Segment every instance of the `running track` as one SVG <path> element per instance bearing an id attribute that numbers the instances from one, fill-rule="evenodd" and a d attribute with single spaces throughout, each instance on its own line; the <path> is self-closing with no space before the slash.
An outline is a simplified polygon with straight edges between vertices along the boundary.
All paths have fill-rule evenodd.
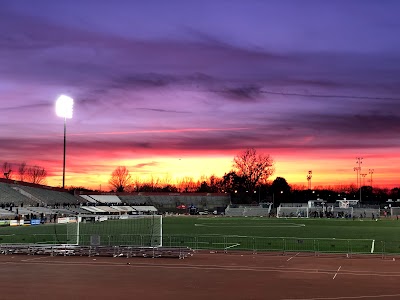
<path id="1" fill-rule="evenodd" d="M 155 299 L 172 300 L 187 299 L 191 300 L 200 299 L 210 300 L 215 299 L 231 300 L 236 299 L 288 299 L 326 300 L 353 299 L 400 299 L 400 260 L 384 259 L 376 257 L 360 258 L 303 256 L 296 253 L 290 255 L 214 254 L 208 253 L 197 253 L 192 257 L 184 259 L 87 257 L 39 256 L 5 255 L 0 256 L 0 299 L 24 300 L 29 299 L 51 300 L 109 299 Z"/>

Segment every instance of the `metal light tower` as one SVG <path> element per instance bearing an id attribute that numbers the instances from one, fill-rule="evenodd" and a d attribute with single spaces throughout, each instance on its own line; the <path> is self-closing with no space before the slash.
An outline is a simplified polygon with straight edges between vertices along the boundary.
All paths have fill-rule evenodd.
<path id="1" fill-rule="evenodd" d="M 361 202 L 361 201 L 362 197 L 361 199 L 362 186 L 365 186 L 365 176 L 368 174 L 364 173 L 362 174 L 360 174 L 360 204 Z M 361 177 L 363 178 L 363 182 L 361 186 Z"/>
<path id="2" fill-rule="evenodd" d="M 307 178 L 308 184 L 308 189 L 311 190 L 311 184 L 312 174 L 312 170 L 311 170 L 309 171 L 308 172 Z"/>
<path id="3" fill-rule="evenodd" d="M 372 187 L 372 174 L 374 173 L 374 169 L 369 169 L 369 173 L 371 177 L 370 181 L 371 185 L 371 189 Z"/>
<path id="4" fill-rule="evenodd" d="M 66 118 L 71 119 L 73 114 L 73 99 L 67 96 L 63 95 L 62 95 L 57 99 L 56 104 L 56 112 L 57 116 L 64 118 L 64 138 L 63 159 L 63 171 L 62 188 L 66 187 L 65 186 L 65 177 L 66 155 Z"/>
<path id="5" fill-rule="evenodd" d="M 358 187 L 362 186 L 361 185 L 361 175 L 359 177 L 358 175 L 362 173 L 361 172 L 361 166 L 363 158 L 362 157 L 358 157 L 357 156 L 356 161 L 357 159 L 356 164 L 359 166 L 353 169 L 357 171 L 357 188 Z"/>
<path id="6" fill-rule="evenodd" d="M 358 174 L 359 170 L 358 167 L 354 167 L 353 170 L 356 171 L 357 177 L 356 186 L 358 189 Z"/>
<path id="7" fill-rule="evenodd" d="M 357 172 L 357 186 L 360 190 L 360 198 L 359 200 L 361 204 L 361 166 L 363 158 L 361 157 L 356 157 L 356 163 L 358 166 L 359 167 L 355 167 L 354 170 L 355 171 Z M 360 173 L 360 177 L 359 175 Z"/>
<path id="8" fill-rule="evenodd" d="M 366 173 L 362 173 L 364 174 L 359 174 L 361 175 L 363 180 L 362 185 L 363 186 L 365 186 L 365 177 L 369 174 Z"/>

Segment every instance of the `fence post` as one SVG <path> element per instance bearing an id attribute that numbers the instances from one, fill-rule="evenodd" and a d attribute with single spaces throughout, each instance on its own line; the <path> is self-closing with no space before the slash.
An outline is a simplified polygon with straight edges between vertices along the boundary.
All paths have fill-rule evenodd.
<path id="1" fill-rule="evenodd" d="M 283 255 L 285 255 L 286 249 L 286 240 L 287 239 L 283 238 Z"/>
<path id="2" fill-rule="evenodd" d="M 227 237 L 225 236 L 223 236 L 224 253 L 227 253 L 228 251 L 227 241 Z"/>
<path id="3" fill-rule="evenodd" d="M 317 252 L 316 241 L 317 240 L 313 239 L 313 244 L 314 252 L 314 256 L 317 256 Z"/>
<path id="4" fill-rule="evenodd" d="M 351 257 L 352 253 L 351 241 L 349 240 L 347 240 L 348 244 L 348 255 L 346 256 Z"/>

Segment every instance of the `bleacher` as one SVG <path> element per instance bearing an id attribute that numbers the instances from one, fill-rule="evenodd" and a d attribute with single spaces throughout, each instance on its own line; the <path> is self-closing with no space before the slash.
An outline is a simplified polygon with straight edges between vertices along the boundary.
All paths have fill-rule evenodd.
<path id="1" fill-rule="evenodd" d="M 0 208 L 0 216 L 3 218 L 11 218 L 15 216 L 15 212 L 11 211 L 8 209 L 4 209 Z"/>
<path id="2" fill-rule="evenodd" d="M 90 199 L 91 198 L 100 203 L 107 204 L 109 203 L 120 204 L 122 203 L 118 196 L 114 195 L 90 195 Z"/>
<path id="3" fill-rule="evenodd" d="M 261 206 L 257 206 L 255 207 L 246 207 L 244 213 L 245 216 L 269 216 L 270 212 L 270 207 L 266 208 Z"/>
<path id="4" fill-rule="evenodd" d="M 225 215 L 228 216 L 233 216 L 237 217 L 240 216 L 244 216 L 244 214 L 245 208 L 242 206 L 233 206 L 229 205 L 225 210 Z"/>
<path id="5" fill-rule="evenodd" d="M 17 206 L 23 203 L 23 204 L 32 205 L 36 205 L 38 202 L 27 197 L 23 195 L 15 189 L 12 187 L 16 185 L 7 184 L 9 183 L 0 182 L 0 203 L 9 204 L 13 204 Z"/>
<path id="6" fill-rule="evenodd" d="M 31 200 L 32 199 L 36 199 L 42 202 L 41 204 L 49 205 L 64 204 L 75 204 L 78 202 L 76 197 L 66 192 L 57 191 L 55 190 L 36 187 L 27 186 L 23 185 L 18 185 L 18 190 L 19 188 L 21 195 L 24 190 L 26 197 L 32 196 Z"/>
<path id="7" fill-rule="evenodd" d="M 380 216 L 380 209 L 378 208 L 353 208 L 353 213 L 356 218 L 363 216 L 361 217 L 364 218 L 372 218 L 372 217 L 376 218 Z"/>
<path id="8" fill-rule="evenodd" d="M 132 206 L 133 209 L 139 213 L 155 213 L 159 210 L 153 206 Z"/>
<path id="9" fill-rule="evenodd" d="M 90 196 L 88 195 L 80 195 L 80 197 L 84 199 L 85 200 L 87 201 L 85 202 L 93 203 L 97 203 L 97 201 Z"/>
<path id="10" fill-rule="evenodd" d="M 296 206 L 293 202 L 292 205 L 283 205 L 281 204 L 277 209 L 277 216 L 278 218 L 283 217 L 298 217 L 305 218 L 309 217 L 309 209 L 306 205 L 302 205 L 302 203 L 298 203 Z"/>
<path id="11" fill-rule="evenodd" d="M 131 205 L 150 205 L 155 206 L 162 211 L 174 211 L 178 205 L 183 204 L 188 207 L 192 205 L 196 206 L 200 210 L 215 210 L 221 207 L 225 208 L 230 202 L 230 195 L 225 194 L 189 193 L 141 193 L 136 193 L 134 194 L 124 194 L 118 195 L 122 202 Z"/>

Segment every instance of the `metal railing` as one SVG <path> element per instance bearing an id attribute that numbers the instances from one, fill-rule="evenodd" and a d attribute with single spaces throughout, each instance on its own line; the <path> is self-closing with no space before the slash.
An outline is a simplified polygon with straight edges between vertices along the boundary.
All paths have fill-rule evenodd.
<path id="1" fill-rule="evenodd" d="M 127 234 L 80 235 L 78 240 L 75 236 L 60 234 L 56 234 L 38 234 L 22 235 L 18 234 L 0 235 L 0 244 L 75 244 L 79 240 L 79 245 L 86 246 L 112 246 L 125 245 L 143 247 L 147 247 L 157 245 L 165 247 L 188 247 L 194 250 L 212 250 L 225 252 L 227 253 L 235 251 L 249 251 L 254 253 L 271 252 L 296 252 L 321 253 L 364 254 L 400 254 L 400 241 L 377 241 L 370 239 L 351 239 L 317 238 L 281 237 L 261 237 L 226 235 L 163 235 L 161 240 L 159 236 L 153 235 Z"/>

